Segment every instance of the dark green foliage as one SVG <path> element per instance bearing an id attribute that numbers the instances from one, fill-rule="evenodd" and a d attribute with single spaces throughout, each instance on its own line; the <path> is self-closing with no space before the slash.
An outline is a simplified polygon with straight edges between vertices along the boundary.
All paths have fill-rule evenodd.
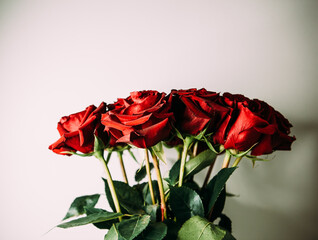
<path id="1" fill-rule="evenodd" d="M 157 181 L 152 181 L 153 185 L 156 204 L 153 204 L 151 199 L 148 182 L 140 183 L 131 187 L 126 183 L 118 181 L 114 181 L 114 185 L 121 208 L 122 214 L 115 212 L 115 208 L 107 181 L 104 178 L 106 197 L 110 206 L 114 212 L 107 212 L 106 210 L 94 208 L 99 198 L 98 194 L 80 197 L 74 200 L 66 217 L 77 216 L 81 214 L 86 214 L 86 217 L 81 218 L 58 225 L 58 227 L 65 228 L 78 226 L 93 223 L 97 228 L 104 229 L 110 229 L 105 236 L 105 240 L 190 240 L 235 240 L 231 233 L 231 221 L 226 215 L 222 214 L 226 196 L 225 185 L 230 176 L 236 168 L 229 168 L 220 170 L 212 179 L 204 189 L 201 189 L 199 185 L 193 180 L 194 175 L 215 161 L 216 154 L 210 150 L 206 150 L 186 162 L 184 180 L 182 187 L 177 187 L 179 174 L 180 162 L 176 162 L 169 172 L 169 177 L 165 183 L 165 188 L 167 211 L 167 218 L 161 223 L 161 209 L 158 184 Z M 140 181 L 146 176 L 143 167 L 136 175 L 136 180 Z M 214 222 L 218 217 L 220 220 L 217 226 Z"/>
<path id="2" fill-rule="evenodd" d="M 225 168 L 220 170 L 212 179 L 208 184 L 206 188 L 203 191 L 203 196 L 207 212 L 207 214 L 209 214 L 218 198 L 224 187 L 226 182 L 230 176 L 234 171 L 237 168 L 235 167 L 231 168 Z"/>
<path id="3" fill-rule="evenodd" d="M 143 203 L 143 201 L 138 191 L 132 187 L 131 187 L 127 184 L 123 182 L 118 181 L 114 181 L 114 185 L 120 205 L 120 206 L 128 212 L 133 214 L 137 212 L 142 209 Z M 114 212 L 116 211 L 110 191 L 108 185 L 107 181 L 104 178 L 106 196 L 110 206 L 113 210 Z"/>
<path id="4" fill-rule="evenodd" d="M 235 238 L 229 233 L 225 230 L 220 228 L 207 220 L 203 218 L 198 216 L 194 216 L 186 222 L 185 223 L 181 228 L 178 234 L 178 240 L 235 240 Z"/>
<path id="5" fill-rule="evenodd" d="M 79 197 L 76 198 L 72 203 L 66 215 L 63 219 L 63 220 L 73 217 L 81 215 L 85 213 L 85 207 L 88 208 L 94 207 L 98 201 L 100 196 L 99 194 L 95 194 L 93 195 L 87 195 Z"/>
<path id="6" fill-rule="evenodd" d="M 150 184 L 146 183 L 142 191 L 143 200 L 146 204 L 150 204 L 151 206 L 152 202 L 151 197 L 149 189 L 149 185 Z M 155 199 L 159 199 L 159 191 L 158 182 L 156 181 L 152 181 L 153 188 L 154 192 Z"/>
<path id="7" fill-rule="evenodd" d="M 56 227 L 65 228 L 67 228 L 79 226 L 93 223 L 97 223 L 111 220 L 116 219 L 123 215 L 120 213 L 105 212 L 107 211 L 103 212 L 100 212 L 91 214 L 85 217 L 80 218 L 67 222 L 60 224 Z"/>
<path id="8" fill-rule="evenodd" d="M 147 174 L 146 170 L 146 166 L 142 166 L 141 168 L 136 171 L 135 176 L 135 181 L 138 182 L 139 182 L 145 178 Z M 150 170 L 152 170 L 154 166 L 151 162 L 150 165 Z"/>
<path id="9" fill-rule="evenodd" d="M 135 239 L 140 240 L 161 240 L 166 236 L 167 232 L 167 227 L 164 223 L 160 222 L 156 222 L 158 223 L 152 223 Z"/>
<path id="10" fill-rule="evenodd" d="M 115 219 L 106 221 L 95 223 L 93 223 L 94 226 L 100 229 L 109 229 L 113 226 L 112 225 L 119 222 L 118 218 Z M 96 213 L 103 212 L 107 212 L 106 210 L 95 208 L 87 208 L 86 210 L 86 214 L 89 215 Z"/>
<path id="11" fill-rule="evenodd" d="M 118 225 L 117 223 L 118 228 L 118 232 L 119 232 L 121 236 L 128 240 L 130 240 L 134 239 L 147 227 L 150 222 L 150 216 L 148 215 L 142 215 L 140 216 L 132 217 L 132 218 L 121 221 Z"/>
<path id="12" fill-rule="evenodd" d="M 231 234 L 232 230 L 232 223 L 229 217 L 228 217 L 224 214 L 222 214 L 221 213 L 220 218 L 221 219 L 218 225 L 223 228 L 230 232 Z"/>
<path id="13" fill-rule="evenodd" d="M 215 160 L 217 155 L 212 151 L 209 149 L 202 152 L 195 157 L 189 160 L 185 163 L 185 167 L 184 180 L 185 180 L 190 177 L 191 177 L 205 168 L 211 165 Z M 170 184 L 173 185 L 177 184 L 179 176 L 180 162 L 181 161 L 177 161 L 171 169 L 169 173 Z"/>
<path id="14" fill-rule="evenodd" d="M 170 190 L 170 205 L 173 212 L 176 217 L 178 222 L 182 223 L 184 222 L 193 216 L 204 216 L 204 210 L 202 202 L 200 196 L 194 191 L 193 190 L 186 187 L 171 187 Z"/>

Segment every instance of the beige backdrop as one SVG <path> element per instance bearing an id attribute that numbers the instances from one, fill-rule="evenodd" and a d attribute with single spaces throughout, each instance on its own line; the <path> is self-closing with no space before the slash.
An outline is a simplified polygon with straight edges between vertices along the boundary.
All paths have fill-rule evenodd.
<path id="1" fill-rule="evenodd" d="M 252 98 L 258 98 L 266 101 L 284 114 L 295 125 L 291 132 L 297 136 L 292 152 L 275 153 L 272 162 L 258 163 L 254 169 L 248 160 L 244 160 L 229 182 L 228 190 L 240 196 L 228 200 L 226 204 L 226 214 L 233 219 L 233 233 L 239 240 L 281 240 L 318 239 L 317 225 L 318 217 L 317 197 L 318 169 L 317 153 L 318 141 L 317 89 L 318 37 L 318 1 L 301 0 L 235 1 L 151 1 L 1 0 L 0 5 L 0 108 L 1 113 L 0 128 L 1 165 L 0 170 L 0 238 L 5 240 L 102 239 L 105 233 L 90 226 L 67 230 L 56 229 L 44 234 L 63 217 L 71 202 L 77 196 L 103 192 L 102 171 L 97 160 L 85 158 L 57 156 L 48 150 L 48 145 L 58 139 L 56 124 L 61 116 L 79 111 L 91 104 L 98 105 L 101 101 L 112 102 L 118 97 L 126 97 L 132 90 L 154 89 L 168 92 L 173 88 L 177 89 L 194 87 L 223 92 L 242 93 Z M 121 179 L 117 163 L 113 159 L 111 167 L 116 179 Z M 126 163 L 131 168 L 136 167 L 126 155 Z"/>

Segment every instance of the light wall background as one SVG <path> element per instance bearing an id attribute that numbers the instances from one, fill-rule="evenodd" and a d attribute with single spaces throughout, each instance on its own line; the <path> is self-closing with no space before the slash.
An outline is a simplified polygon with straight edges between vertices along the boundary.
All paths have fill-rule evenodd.
<path id="1" fill-rule="evenodd" d="M 90 104 L 99 105 L 101 101 L 112 102 L 134 90 L 152 89 L 168 92 L 173 88 L 180 89 L 204 87 L 210 91 L 241 93 L 249 97 L 265 100 L 286 116 L 293 124 L 292 134 L 296 135 L 297 140 L 292 147 L 292 152 L 276 152 L 271 162 L 258 163 L 254 169 L 248 160 L 244 160 L 229 182 L 227 190 L 240 196 L 227 200 L 225 212 L 233 221 L 233 233 L 239 240 L 279 240 L 318 239 L 317 223 L 318 219 L 318 163 L 317 158 L 318 136 L 317 81 L 318 45 L 318 1 L 303 0 L 235 1 L 190 1 L 186 0 L 160 1 L 106 1 L 54 0 L 0 0 L 0 157 L 0 240 L 103 239 L 105 232 L 89 226 L 66 230 L 56 229 L 44 234 L 62 219 L 73 199 L 78 196 L 103 192 L 102 169 L 98 161 L 91 158 L 57 156 L 46 148 L 59 137 L 55 126 L 61 117 L 82 110 Z M 122 179 L 114 157 L 110 166 L 115 179 Z M 125 155 L 130 170 L 136 167 Z"/>

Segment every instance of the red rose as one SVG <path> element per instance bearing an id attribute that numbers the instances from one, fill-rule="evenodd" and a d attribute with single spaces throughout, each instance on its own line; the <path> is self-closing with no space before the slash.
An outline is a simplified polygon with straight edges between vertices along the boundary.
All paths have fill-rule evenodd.
<path id="1" fill-rule="evenodd" d="M 213 134 L 213 139 L 215 143 L 224 145 L 225 144 L 225 140 L 229 129 L 233 124 L 238 114 L 237 104 L 238 102 L 249 101 L 249 99 L 242 95 L 238 94 L 233 95 L 229 93 L 224 93 L 223 96 L 218 97 L 218 103 L 222 106 L 228 107 L 230 109 L 229 110 L 221 124 L 216 130 L 214 136 Z"/>
<path id="2" fill-rule="evenodd" d="M 275 134 L 275 125 L 269 123 L 265 120 L 258 116 L 241 103 L 238 104 L 239 113 L 227 136 L 224 146 L 225 149 L 236 149 L 240 151 L 245 151 L 252 147 L 255 144 L 259 142 L 264 135 L 269 136 Z M 266 152 L 264 152 L 255 155 L 260 155 Z"/>
<path id="3" fill-rule="evenodd" d="M 297 138 L 288 136 L 290 133 L 290 129 L 292 126 L 288 120 L 280 113 L 266 103 L 262 101 L 255 99 L 249 104 L 249 108 L 271 124 L 275 126 L 275 132 L 271 136 L 263 135 L 258 144 L 254 147 L 252 151 L 252 155 L 259 155 L 272 153 L 275 150 L 290 150 L 292 142 Z"/>
<path id="4" fill-rule="evenodd" d="M 94 149 L 94 135 L 99 137 L 106 143 L 107 138 L 107 134 L 103 132 L 103 128 L 100 122 L 101 114 L 106 112 L 106 105 L 103 101 L 97 109 L 94 105 L 89 106 L 84 111 L 69 115 L 61 118 L 57 128 L 61 136 L 59 140 L 48 147 L 55 153 L 66 155 L 70 154 L 61 153 L 65 151 L 70 151 L 74 152 L 79 151 L 83 153 L 91 153 Z"/>
<path id="5" fill-rule="evenodd" d="M 196 135 L 198 134 L 207 127 L 209 122 L 209 128 L 208 132 L 214 132 L 218 127 L 223 120 L 229 110 L 229 109 L 219 104 L 218 103 L 219 94 L 214 92 L 207 91 L 206 89 L 190 89 L 188 90 L 172 90 L 171 94 L 174 96 L 173 101 L 173 110 L 175 115 L 176 121 L 176 126 L 182 133 L 186 133 L 192 135 Z"/>
<path id="6" fill-rule="evenodd" d="M 133 145 L 140 148 L 147 148 L 155 145 L 169 136 L 172 127 L 171 122 L 173 119 L 173 114 L 170 109 L 170 100 L 166 98 L 166 94 L 155 91 L 142 91 L 138 92 L 132 92 L 128 98 L 124 99 L 118 99 L 118 101 L 113 104 L 109 105 L 109 111 L 105 114 L 102 115 L 102 123 L 105 127 L 105 131 L 109 132 L 110 140 L 110 145 L 113 146 L 119 143 L 125 143 Z"/>
<path id="7" fill-rule="evenodd" d="M 214 136 L 215 143 L 224 144 L 225 149 L 235 149 L 241 151 L 249 150 L 254 144 L 255 146 L 252 150 L 251 154 L 256 156 L 271 153 L 276 150 L 290 149 L 290 145 L 296 139 L 289 136 L 291 124 L 279 113 L 266 103 L 257 99 L 251 100 L 242 95 L 233 95 L 226 92 L 221 99 L 220 97 L 220 103 L 231 108 L 229 113 Z"/>

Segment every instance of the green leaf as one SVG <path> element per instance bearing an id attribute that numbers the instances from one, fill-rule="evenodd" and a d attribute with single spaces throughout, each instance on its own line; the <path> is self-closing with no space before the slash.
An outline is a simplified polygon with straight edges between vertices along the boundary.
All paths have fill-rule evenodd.
<path id="1" fill-rule="evenodd" d="M 150 216 L 148 215 L 144 215 L 136 217 L 124 220 L 118 224 L 118 231 L 122 237 L 123 236 L 125 239 L 130 240 L 131 240 L 138 236 L 148 225 L 150 222 Z"/>
<path id="2" fill-rule="evenodd" d="M 158 205 L 145 205 L 147 206 L 143 206 L 145 207 L 143 208 L 146 213 L 146 214 L 150 215 L 151 219 L 152 222 L 156 222 L 157 220 L 158 211 L 159 207 Z"/>
<path id="3" fill-rule="evenodd" d="M 226 182 L 230 176 L 234 171 L 237 167 L 233 167 L 231 168 L 224 168 L 219 171 L 212 179 L 209 183 L 206 188 L 205 195 L 206 193 L 209 197 L 208 206 L 208 212 L 210 212 L 212 208 L 220 194 L 225 185 Z"/>
<path id="4" fill-rule="evenodd" d="M 164 223 L 160 222 L 155 222 L 157 223 L 153 223 L 148 226 L 145 231 L 144 231 L 135 239 L 138 240 L 161 240 L 166 236 L 167 232 L 167 227 Z"/>
<path id="5" fill-rule="evenodd" d="M 183 184 L 184 187 L 187 187 L 193 190 L 197 193 L 199 194 L 201 189 L 197 183 L 192 179 L 190 179 L 184 183 Z"/>
<path id="6" fill-rule="evenodd" d="M 63 219 L 64 220 L 69 218 L 72 217 L 81 215 L 85 213 L 85 207 L 89 208 L 90 207 L 94 207 L 98 201 L 100 196 L 99 194 L 95 194 L 93 195 L 87 195 L 79 197 L 76 198 L 72 203 L 66 215 Z"/>
<path id="7" fill-rule="evenodd" d="M 185 177 L 190 177 L 201 171 L 203 169 L 211 165 L 215 160 L 217 156 L 215 153 L 208 149 L 202 152 L 195 157 L 186 162 L 185 167 Z"/>
<path id="8" fill-rule="evenodd" d="M 113 226 L 112 225 L 119 222 L 119 221 L 116 217 L 116 219 L 106 221 L 95 223 L 93 223 L 94 226 L 100 229 L 109 229 Z M 106 210 L 97 208 L 85 208 L 86 214 L 89 215 L 102 212 L 107 212 Z"/>
<path id="9" fill-rule="evenodd" d="M 171 240 L 177 239 L 178 232 L 181 227 L 181 225 L 177 222 L 173 221 L 175 220 L 170 219 L 166 219 L 164 222 L 167 226 L 168 227 L 167 232 L 166 238 L 164 239 Z"/>
<path id="10" fill-rule="evenodd" d="M 203 169 L 211 165 L 215 160 L 217 156 L 214 152 L 209 149 L 207 149 L 185 163 L 185 172 L 184 179 L 188 178 L 194 175 L 199 172 Z M 182 161 L 177 161 L 172 167 L 169 173 L 170 184 L 175 185 L 178 183 L 179 173 L 181 162 Z"/>
<path id="11" fill-rule="evenodd" d="M 153 146 L 150 148 L 151 150 L 157 157 L 158 158 L 166 164 L 166 159 L 163 147 L 163 143 L 161 142 L 159 142 L 159 143 L 154 146 Z"/>
<path id="12" fill-rule="evenodd" d="M 177 181 L 179 177 L 180 168 L 181 164 L 181 160 L 179 160 L 174 163 L 174 164 L 171 168 L 169 172 L 169 179 L 166 180 L 172 185 L 176 184 Z"/>
<path id="13" fill-rule="evenodd" d="M 170 191 L 169 186 L 171 185 L 170 182 L 169 183 L 170 180 L 168 179 L 166 178 L 163 179 L 163 184 L 164 192 L 166 193 Z M 169 180 L 168 182 L 167 180 L 168 180 Z"/>
<path id="14" fill-rule="evenodd" d="M 135 176 L 135 181 L 138 182 L 139 182 L 145 178 L 147 174 L 146 170 L 146 166 L 142 166 L 141 168 L 136 171 Z M 154 167 L 154 166 L 151 162 L 150 165 L 150 172 Z"/>
<path id="15" fill-rule="evenodd" d="M 209 149 L 207 149 L 199 154 L 195 157 L 186 162 L 185 166 L 185 170 L 184 179 L 188 178 L 194 175 L 199 172 L 203 169 L 211 165 L 215 160 L 217 156 L 216 154 Z M 173 183 L 175 184 L 179 183 L 177 182 Z M 176 173 L 172 173 L 175 175 L 176 175 Z M 177 178 L 177 180 L 179 176 L 178 174 Z"/>
<path id="16" fill-rule="evenodd" d="M 208 216 L 207 217 L 208 220 L 212 222 L 220 216 L 224 208 L 225 204 L 226 197 L 226 193 L 225 186 L 224 186 L 213 207 L 212 211 L 208 211 L 211 210 L 206 208 L 208 208 L 207 204 L 203 201 L 205 205 L 205 209 Z M 209 198 L 208 199 L 209 201 Z"/>
<path id="17" fill-rule="evenodd" d="M 117 229 L 115 225 L 113 225 L 105 236 L 104 240 L 127 240 L 121 236 Z"/>
<path id="18" fill-rule="evenodd" d="M 231 233 L 232 231 L 232 223 L 230 219 L 230 218 L 223 214 L 222 215 L 221 213 L 220 218 L 221 219 L 218 225 L 224 229 L 225 229 Z"/>
<path id="19" fill-rule="evenodd" d="M 184 224 L 181 228 L 178 234 L 178 240 L 235 240 L 235 239 L 231 234 L 215 225 L 205 219 L 198 216 L 194 216 L 186 222 Z"/>
<path id="20" fill-rule="evenodd" d="M 204 210 L 202 202 L 200 196 L 194 191 L 193 190 L 183 186 L 184 187 L 171 187 L 170 192 L 170 202 L 171 208 L 173 212 L 176 217 L 178 222 L 184 222 L 193 216 L 194 216 L 198 215 L 203 217 L 204 215 Z"/>
<path id="21" fill-rule="evenodd" d="M 67 222 L 60 224 L 56 227 L 65 228 L 67 228 L 79 226 L 94 223 L 98 223 L 100 222 L 112 220 L 117 218 L 123 215 L 124 214 L 119 213 L 107 212 L 98 212 L 100 213 L 95 213 L 90 215 Z"/>
<path id="22" fill-rule="evenodd" d="M 147 183 L 148 182 L 141 182 L 143 183 L 138 183 L 132 186 L 139 194 L 141 197 L 143 192 L 144 187 Z"/>
<path id="23" fill-rule="evenodd" d="M 152 204 L 152 201 L 149 188 L 149 184 L 147 183 L 146 183 L 143 189 L 143 193 L 142 193 L 145 204 L 146 203 L 150 205 Z M 154 193 L 155 200 L 156 199 L 158 199 L 160 195 L 159 192 L 158 182 L 155 180 L 152 181 L 152 182 Z"/>
<path id="24" fill-rule="evenodd" d="M 117 181 L 113 181 L 116 192 L 120 205 L 121 206 L 129 212 L 133 210 L 137 211 L 142 209 L 143 203 L 142 199 L 138 191 L 132 187 L 131 187 L 127 184 L 123 182 Z M 113 210 L 114 212 L 116 211 L 111 194 L 109 189 L 108 184 L 106 179 L 103 179 L 105 183 L 105 188 L 106 196 L 108 200 L 110 206 Z"/>

